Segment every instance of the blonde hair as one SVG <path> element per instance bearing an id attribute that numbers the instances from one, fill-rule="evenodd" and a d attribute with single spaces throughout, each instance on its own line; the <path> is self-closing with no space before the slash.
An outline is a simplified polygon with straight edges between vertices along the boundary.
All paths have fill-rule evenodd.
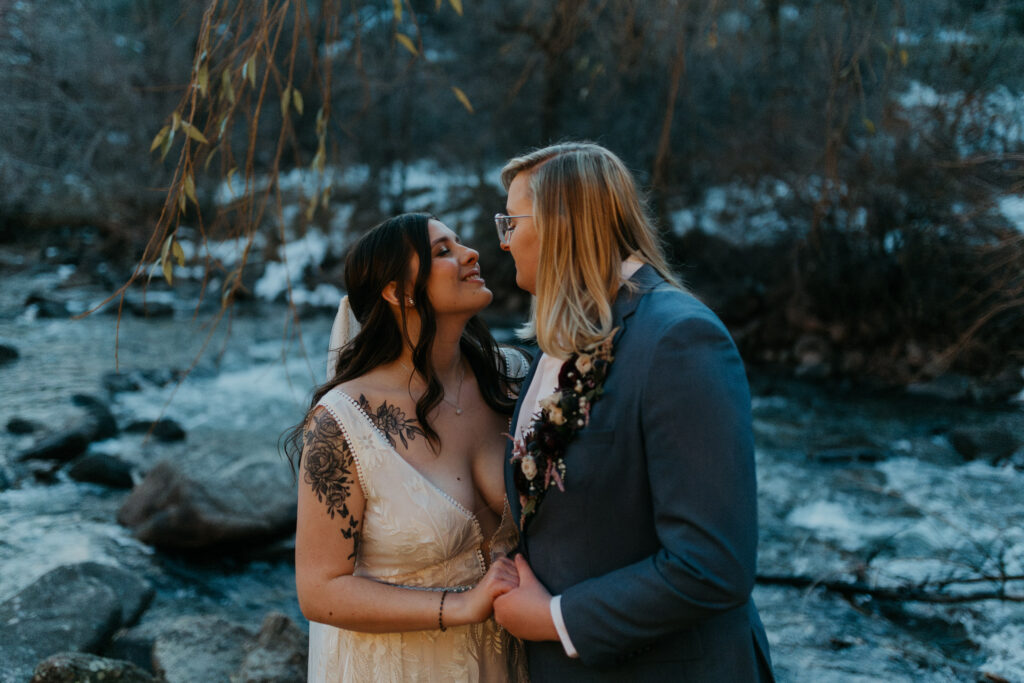
<path id="1" fill-rule="evenodd" d="M 652 266 L 669 284 L 684 289 L 669 267 L 656 232 L 629 170 L 615 154 L 594 143 L 576 142 L 550 146 L 510 160 L 501 171 L 501 179 L 506 191 L 519 173 L 528 173 L 533 207 L 533 218 L 540 241 L 536 287 L 537 295 L 526 330 L 535 333 L 539 348 L 547 354 L 562 359 L 605 338 L 612 330 L 612 306 L 622 282 L 621 262 L 631 255 Z"/>

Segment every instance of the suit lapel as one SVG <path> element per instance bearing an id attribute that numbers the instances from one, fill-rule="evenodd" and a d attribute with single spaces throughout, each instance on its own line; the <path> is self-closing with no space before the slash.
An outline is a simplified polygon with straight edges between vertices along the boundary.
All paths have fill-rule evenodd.
<path id="1" fill-rule="evenodd" d="M 505 488 L 511 511 L 517 527 L 519 527 L 522 508 L 518 492 L 515 488 L 512 473 L 512 466 L 510 460 L 512 453 L 512 439 L 509 439 L 506 445 L 504 462 L 505 482 Z M 519 397 L 512 417 L 510 435 L 514 437 L 520 414 L 526 393 L 538 367 L 541 353 L 538 353 L 532 362 L 528 372 L 520 387 Z"/>
<path id="2" fill-rule="evenodd" d="M 619 327 L 618 337 L 624 333 L 627 320 L 635 311 L 641 299 L 645 294 L 666 281 L 650 265 L 644 264 L 630 279 L 634 286 L 632 291 L 625 286 L 620 290 L 612 307 L 613 317 L 613 327 Z M 510 459 L 512 454 L 512 443 L 510 439 L 506 445 L 504 466 L 505 472 L 505 489 L 516 525 L 519 527 L 522 509 L 518 492 L 514 486 Z M 519 398 L 512 419 L 512 429 L 515 430 L 527 391 L 537 369 L 541 354 L 537 354 L 520 389 Z M 614 361 L 610 371 L 614 373 Z"/>

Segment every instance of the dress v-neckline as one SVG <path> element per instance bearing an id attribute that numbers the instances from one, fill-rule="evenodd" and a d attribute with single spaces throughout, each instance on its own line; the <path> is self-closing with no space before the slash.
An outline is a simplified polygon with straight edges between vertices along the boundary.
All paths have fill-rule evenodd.
<path id="1" fill-rule="evenodd" d="M 355 399 L 341 390 L 336 390 L 339 394 L 349 401 L 387 449 L 400 461 L 411 470 L 425 483 L 472 522 L 481 542 L 486 540 L 482 530 L 482 527 L 476 514 L 471 511 L 403 457 L 384 435 Z M 502 517 L 492 537 L 500 530 L 504 521 L 506 504 L 503 508 Z"/>

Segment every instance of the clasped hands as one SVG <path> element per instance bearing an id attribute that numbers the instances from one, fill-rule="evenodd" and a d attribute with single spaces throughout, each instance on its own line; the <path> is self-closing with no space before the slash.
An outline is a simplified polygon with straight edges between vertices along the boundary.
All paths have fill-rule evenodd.
<path id="1" fill-rule="evenodd" d="M 552 596 L 536 577 L 527 561 L 521 554 L 517 554 L 512 562 L 504 558 L 496 561 L 481 583 L 488 583 L 493 601 L 493 610 L 496 621 L 513 635 L 521 639 L 533 641 L 558 640 L 558 635 L 551 616 L 550 607 Z M 510 563 L 518 576 L 518 581 L 489 581 L 489 576 L 493 573 L 507 577 Z"/>

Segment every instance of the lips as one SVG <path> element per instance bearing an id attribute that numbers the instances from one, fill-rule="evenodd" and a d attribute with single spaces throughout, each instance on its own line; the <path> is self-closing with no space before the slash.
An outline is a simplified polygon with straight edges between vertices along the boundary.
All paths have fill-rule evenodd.
<path id="1" fill-rule="evenodd" d="M 475 268 L 461 278 L 465 281 L 475 281 L 482 282 L 484 281 L 480 274 L 480 268 Z"/>

